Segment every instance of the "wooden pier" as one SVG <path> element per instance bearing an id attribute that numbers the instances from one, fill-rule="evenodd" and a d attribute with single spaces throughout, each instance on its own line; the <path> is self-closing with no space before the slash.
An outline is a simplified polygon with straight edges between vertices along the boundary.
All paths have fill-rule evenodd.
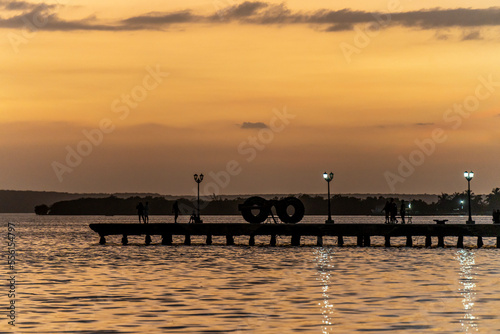
<path id="1" fill-rule="evenodd" d="M 250 246 L 255 245 L 255 236 L 270 236 L 270 246 L 276 246 L 276 235 L 291 237 L 291 246 L 300 246 L 302 236 L 317 237 L 316 246 L 323 246 L 323 237 L 328 236 L 338 237 L 337 246 L 344 246 L 343 237 L 357 237 L 357 247 L 371 246 L 371 237 L 376 236 L 385 237 L 385 247 L 391 247 L 391 237 L 406 237 L 406 247 L 413 247 L 413 237 L 420 236 L 425 237 L 425 247 L 432 247 L 432 237 L 438 237 L 437 247 L 444 247 L 444 237 L 457 237 L 457 248 L 464 248 L 463 237 L 477 237 L 477 248 L 483 247 L 483 237 L 496 237 L 496 247 L 500 249 L 500 225 L 488 224 L 467 225 L 463 224 L 408 224 L 404 225 L 384 224 L 265 224 L 231 223 L 179 224 L 170 223 L 148 224 L 89 224 L 90 228 L 100 235 L 100 244 L 106 244 L 106 236 L 113 235 L 122 235 L 122 244 L 128 244 L 128 236 L 139 235 L 144 235 L 146 245 L 151 244 L 151 235 L 162 235 L 162 245 L 172 245 L 172 239 L 173 235 L 184 236 L 184 245 L 191 245 L 191 236 L 206 236 L 206 245 L 212 245 L 212 236 L 226 236 L 226 245 L 234 245 L 234 236 L 248 236 Z"/>

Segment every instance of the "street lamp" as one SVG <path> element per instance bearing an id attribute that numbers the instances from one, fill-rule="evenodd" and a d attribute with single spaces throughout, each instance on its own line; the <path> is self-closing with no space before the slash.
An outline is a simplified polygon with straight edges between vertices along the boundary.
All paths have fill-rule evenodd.
<path id="1" fill-rule="evenodd" d="M 334 175 L 333 172 L 328 173 L 324 172 L 323 174 L 323 178 L 327 181 L 328 187 L 328 220 L 325 221 L 325 223 L 329 224 L 333 224 L 334 222 L 331 218 L 331 214 L 330 195 L 330 183 L 333 179 Z"/>
<path id="2" fill-rule="evenodd" d="M 201 173 L 198 177 L 198 174 L 194 174 L 194 179 L 197 184 L 198 188 L 197 208 L 197 215 L 195 218 L 195 223 L 202 223 L 202 221 L 200 218 L 200 184 L 203 180 L 204 175 L 202 174 Z"/>
<path id="3" fill-rule="evenodd" d="M 463 198 L 461 201 L 460 199 L 461 210 L 463 210 L 464 202 Z"/>
<path id="4" fill-rule="evenodd" d="M 471 199 L 470 182 L 474 176 L 474 174 L 471 170 L 471 172 L 464 171 L 464 176 L 468 182 L 468 208 L 469 218 L 467 222 L 465 223 L 470 224 L 474 224 L 476 223 L 472 220 L 471 213 Z"/>

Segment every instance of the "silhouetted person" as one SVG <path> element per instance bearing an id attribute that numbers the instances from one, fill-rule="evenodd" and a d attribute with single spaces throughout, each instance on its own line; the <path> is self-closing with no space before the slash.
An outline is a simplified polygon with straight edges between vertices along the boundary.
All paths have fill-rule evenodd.
<path id="1" fill-rule="evenodd" d="M 493 224 L 500 224 L 500 210 L 497 209 L 496 211 L 493 211 Z"/>
<path id="2" fill-rule="evenodd" d="M 393 224 L 397 223 L 396 214 L 397 216 L 397 205 L 391 197 L 390 204 L 390 219 Z"/>
<path id="3" fill-rule="evenodd" d="M 383 209 L 381 210 L 385 212 L 385 222 L 387 225 L 390 221 L 390 213 L 391 209 L 390 202 L 388 201 L 386 201 L 386 203 Z"/>
<path id="4" fill-rule="evenodd" d="M 136 207 L 138 213 L 139 223 L 141 223 L 143 218 L 144 212 L 144 206 L 141 201 L 140 203 L 139 201 L 139 203 Z"/>
<path id="5" fill-rule="evenodd" d="M 401 202 L 400 212 L 401 218 L 401 224 L 405 224 L 406 207 L 405 202 L 403 199 Z"/>
<path id="6" fill-rule="evenodd" d="M 149 202 L 146 202 L 145 207 L 144 205 L 143 216 L 143 220 L 145 224 L 149 223 Z"/>
<path id="7" fill-rule="evenodd" d="M 174 213 L 174 223 L 177 223 L 177 219 L 179 215 L 179 212 L 178 201 L 175 201 L 172 208 L 172 212 Z"/>
<path id="8" fill-rule="evenodd" d="M 188 223 L 196 223 L 196 214 L 194 210 L 193 209 L 192 216 L 191 214 L 190 219 Z"/>

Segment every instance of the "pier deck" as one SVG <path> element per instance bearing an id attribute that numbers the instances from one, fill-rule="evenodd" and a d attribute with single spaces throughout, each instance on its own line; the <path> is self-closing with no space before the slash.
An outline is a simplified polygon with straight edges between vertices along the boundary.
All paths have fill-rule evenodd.
<path id="1" fill-rule="evenodd" d="M 406 246 L 413 246 L 412 236 L 424 236 L 426 248 L 432 246 L 432 237 L 438 237 L 438 247 L 444 247 L 444 237 L 458 237 L 457 247 L 463 247 L 463 236 L 477 237 L 477 247 L 483 247 L 482 237 L 497 237 L 496 247 L 500 249 L 500 225 L 488 224 L 467 225 L 463 224 L 408 224 L 404 225 L 398 224 L 265 224 L 231 223 L 179 224 L 169 223 L 147 224 L 127 224 L 116 223 L 112 224 L 89 224 L 90 228 L 99 234 L 101 245 L 106 243 L 105 237 L 111 235 L 122 235 L 122 244 L 128 244 L 128 236 L 135 235 L 145 235 L 145 244 L 151 244 L 151 235 L 162 235 L 162 245 L 172 245 L 172 235 L 185 236 L 184 244 L 191 245 L 191 235 L 206 236 L 206 244 L 212 244 L 212 236 L 226 236 L 226 245 L 234 245 L 234 236 L 249 236 L 249 245 L 255 245 L 255 236 L 270 235 L 270 246 L 276 245 L 276 235 L 285 236 L 291 236 L 291 245 L 296 246 L 300 245 L 300 236 L 317 236 L 317 246 L 323 246 L 323 236 L 338 236 L 338 246 L 344 245 L 343 237 L 352 236 L 357 237 L 357 246 L 371 246 L 370 237 L 375 236 L 385 237 L 385 246 L 390 247 L 390 237 L 407 237 Z"/>

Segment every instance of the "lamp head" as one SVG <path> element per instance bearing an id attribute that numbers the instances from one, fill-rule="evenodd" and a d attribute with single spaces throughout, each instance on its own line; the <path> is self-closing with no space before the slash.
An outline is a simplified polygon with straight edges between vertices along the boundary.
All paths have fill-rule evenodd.
<path id="1" fill-rule="evenodd" d="M 323 177 L 326 181 L 328 179 L 328 175 L 325 171 L 323 174 Z"/>
<path id="2" fill-rule="evenodd" d="M 194 180 L 197 181 L 198 179 L 198 174 L 194 174 Z"/>
<path id="3" fill-rule="evenodd" d="M 200 174 L 200 182 L 203 181 L 204 175 L 202 174 Z"/>

